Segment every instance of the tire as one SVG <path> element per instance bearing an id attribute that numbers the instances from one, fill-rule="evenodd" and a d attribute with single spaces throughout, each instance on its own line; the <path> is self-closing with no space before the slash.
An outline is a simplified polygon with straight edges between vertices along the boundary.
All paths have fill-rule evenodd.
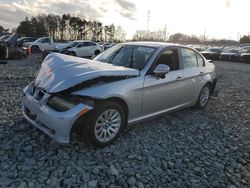
<path id="1" fill-rule="evenodd" d="M 85 125 L 83 131 L 85 131 L 85 139 L 87 135 L 87 141 L 90 141 L 91 145 L 102 148 L 112 143 L 118 138 L 120 134 L 123 130 L 125 125 L 126 118 L 124 110 L 121 105 L 115 102 L 111 101 L 106 101 L 98 103 L 97 104 L 93 112 L 89 115 Z"/>
<path id="2" fill-rule="evenodd" d="M 205 108 L 207 105 L 208 104 L 211 92 L 211 86 L 208 84 L 206 84 L 202 89 L 199 95 L 199 97 L 197 101 L 196 106 L 197 107 L 201 109 Z"/>
<path id="3" fill-rule="evenodd" d="M 38 53 L 40 51 L 38 46 L 32 46 L 31 48 L 31 52 L 34 53 Z"/>
<path id="4" fill-rule="evenodd" d="M 98 51 L 97 49 L 94 54 L 97 55 L 100 53 L 99 49 Z"/>

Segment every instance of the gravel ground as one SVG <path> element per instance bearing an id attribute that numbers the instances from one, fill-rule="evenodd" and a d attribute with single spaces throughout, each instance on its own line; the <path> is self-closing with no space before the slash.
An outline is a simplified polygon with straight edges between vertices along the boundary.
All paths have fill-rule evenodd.
<path id="1" fill-rule="evenodd" d="M 20 106 L 23 87 L 33 79 L 39 67 L 37 57 L 31 57 L 21 61 L 13 61 L 6 65 L 0 65 L 0 183 L 0 187 L 113 187 L 231 187 L 250 187 L 250 65 L 230 62 L 215 62 L 219 79 L 217 87 L 220 93 L 217 99 L 211 100 L 206 110 L 187 109 L 163 116 L 159 118 L 128 128 L 124 134 L 113 144 L 103 149 L 97 149 L 89 147 L 78 141 L 68 145 L 60 145 L 38 130 L 29 125 L 22 116 Z"/>

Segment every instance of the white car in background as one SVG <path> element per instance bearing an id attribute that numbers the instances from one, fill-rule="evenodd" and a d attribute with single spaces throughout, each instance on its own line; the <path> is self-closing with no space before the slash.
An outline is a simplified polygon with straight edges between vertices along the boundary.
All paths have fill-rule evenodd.
<path id="1" fill-rule="evenodd" d="M 32 42 L 27 42 L 22 45 L 25 47 L 30 48 L 32 53 L 37 53 L 41 50 L 50 51 L 55 50 L 55 44 L 53 38 L 49 37 L 42 37 Z"/>
<path id="2" fill-rule="evenodd" d="M 68 43 L 63 43 L 56 45 L 56 50 L 59 51 L 65 50 L 76 46 L 81 42 L 83 41 L 80 40 L 73 40 L 75 41 L 66 42 Z"/>
<path id="3" fill-rule="evenodd" d="M 103 46 L 100 45 L 92 41 L 83 40 L 81 41 L 75 41 L 73 42 L 78 42 L 80 43 L 71 48 L 67 49 L 65 53 L 71 55 L 79 57 L 91 57 L 100 53 L 104 51 Z"/>

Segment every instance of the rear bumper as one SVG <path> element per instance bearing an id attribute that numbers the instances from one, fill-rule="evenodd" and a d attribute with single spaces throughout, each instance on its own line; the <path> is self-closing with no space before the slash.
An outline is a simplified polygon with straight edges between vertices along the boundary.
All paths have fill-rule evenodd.
<path id="1" fill-rule="evenodd" d="M 75 121 L 79 118 L 77 114 L 79 114 L 81 111 L 86 109 L 90 110 L 93 108 L 86 105 L 80 103 L 69 110 L 64 112 L 59 112 L 46 105 L 46 97 L 48 96 L 44 96 L 44 101 L 37 101 L 30 95 L 26 92 L 24 95 L 22 102 L 22 112 L 27 121 L 31 123 L 32 125 L 41 130 L 49 136 L 55 140 L 60 143 L 69 143 L 70 141 L 70 135 L 71 129 L 74 124 Z"/>

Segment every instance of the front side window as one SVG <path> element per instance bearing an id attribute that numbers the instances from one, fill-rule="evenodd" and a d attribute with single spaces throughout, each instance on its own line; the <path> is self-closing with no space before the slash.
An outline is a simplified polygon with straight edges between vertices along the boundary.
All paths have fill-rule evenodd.
<path id="1" fill-rule="evenodd" d="M 86 46 L 85 43 L 86 42 L 83 42 L 81 43 L 76 47 L 79 48 Z"/>
<path id="2" fill-rule="evenodd" d="M 44 38 L 46 39 L 42 40 L 42 43 L 50 43 L 50 38 Z"/>
<path id="3" fill-rule="evenodd" d="M 95 60 L 108 63 L 119 66 L 121 66 L 142 70 L 147 63 L 150 58 L 154 53 L 156 49 L 157 48 L 151 47 L 131 45 L 117 45 L 107 50 L 103 53 L 95 58 Z"/>
<path id="4" fill-rule="evenodd" d="M 74 47 L 78 45 L 80 43 L 78 42 L 71 42 L 67 45 L 70 47 Z"/>
<path id="5" fill-rule="evenodd" d="M 188 68 L 197 67 L 197 60 L 195 52 L 189 49 L 183 48 L 182 47 L 180 51 L 181 53 L 181 58 L 182 64 L 184 69 Z"/>
<path id="6" fill-rule="evenodd" d="M 177 51 L 172 49 L 168 49 L 161 53 L 161 54 L 156 63 L 156 67 L 159 64 L 165 64 L 169 66 L 170 67 L 170 71 L 174 71 L 179 69 L 179 66 L 177 56 L 178 56 Z"/>

